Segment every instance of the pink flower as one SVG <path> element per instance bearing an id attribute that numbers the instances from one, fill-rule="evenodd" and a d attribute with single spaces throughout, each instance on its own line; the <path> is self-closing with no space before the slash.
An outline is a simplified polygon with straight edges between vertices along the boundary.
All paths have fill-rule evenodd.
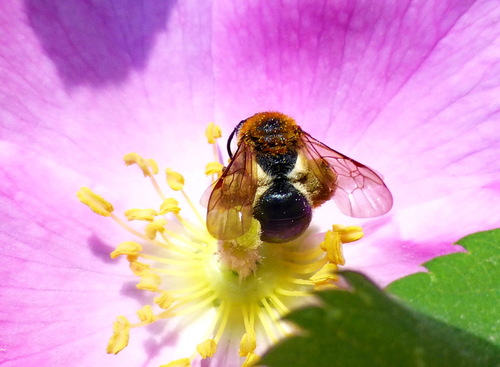
<path id="1" fill-rule="evenodd" d="M 202 194 L 206 181 L 200 181 L 208 150 L 201 132 L 209 121 L 222 125 L 226 137 L 238 121 L 264 110 L 278 110 L 294 117 L 304 129 L 333 148 L 382 172 L 396 202 L 392 211 L 385 217 L 364 221 L 364 241 L 344 247 L 348 267 L 364 272 L 383 285 L 399 277 L 419 270 L 421 262 L 456 250 L 450 245 L 465 234 L 498 226 L 500 207 L 500 147 L 499 112 L 500 77 L 498 8 L 494 2 L 400 1 L 391 6 L 377 1 L 273 4 L 253 2 L 151 2 L 134 0 L 98 2 L 27 0 L 6 2 L 1 7 L 0 99 L 1 221 L 2 264 L 0 361 L 5 366 L 43 365 L 52 366 L 155 366 L 169 361 L 168 353 L 182 343 L 182 334 L 163 333 L 162 326 L 137 329 L 127 350 L 116 356 L 104 354 L 111 324 L 118 314 L 132 313 L 144 303 L 125 262 L 109 260 L 109 254 L 125 235 L 112 223 L 94 215 L 77 200 L 74 193 L 82 186 L 89 186 L 119 207 L 146 206 L 154 200 L 141 190 L 144 180 L 119 163 L 126 152 L 135 151 L 186 174 L 186 189 L 196 197 Z M 333 206 L 324 205 L 315 215 L 314 224 L 323 231 L 333 223 L 355 224 L 361 221 L 342 216 Z"/>

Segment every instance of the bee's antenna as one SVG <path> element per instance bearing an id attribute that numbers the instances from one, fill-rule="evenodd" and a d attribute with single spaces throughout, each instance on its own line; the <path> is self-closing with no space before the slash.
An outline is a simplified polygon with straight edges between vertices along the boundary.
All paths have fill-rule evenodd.
<path id="1" fill-rule="evenodd" d="M 234 136 L 239 130 L 242 125 L 246 120 L 243 120 L 237 125 L 230 135 L 227 142 L 227 149 L 230 159 L 234 158 L 231 150 L 231 143 Z"/>

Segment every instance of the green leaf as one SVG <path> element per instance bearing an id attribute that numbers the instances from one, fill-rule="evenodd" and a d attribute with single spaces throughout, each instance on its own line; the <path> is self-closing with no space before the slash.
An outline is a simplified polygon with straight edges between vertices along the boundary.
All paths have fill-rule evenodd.
<path id="1" fill-rule="evenodd" d="M 344 279 L 349 283 L 351 291 L 339 290 L 319 292 L 318 296 L 322 302 L 321 306 L 308 307 L 291 313 L 287 318 L 303 330 L 302 334 L 284 340 L 265 354 L 261 363 L 269 367 L 280 367 L 287 366 L 300 367 L 365 366 L 373 367 L 378 366 L 417 367 L 430 366 L 449 367 L 494 366 L 500 365 L 500 350 L 492 344 L 471 334 L 411 310 L 388 295 L 359 273 L 342 272 Z"/>
<path id="2" fill-rule="evenodd" d="M 414 274 L 396 281 L 387 287 L 388 291 L 409 304 L 412 308 L 481 337 L 500 346 L 500 229 L 470 235 L 457 242 L 469 252 L 452 254 L 434 259 L 424 264 L 430 272 Z"/>

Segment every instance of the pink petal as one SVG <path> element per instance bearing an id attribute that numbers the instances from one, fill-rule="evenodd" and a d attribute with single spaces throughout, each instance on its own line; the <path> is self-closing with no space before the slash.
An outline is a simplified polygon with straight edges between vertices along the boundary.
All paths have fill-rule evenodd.
<path id="1" fill-rule="evenodd" d="M 143 304 L 142 294 L 133 291 L 133 280 L 124 263 L 108 261 L 109 250 L 127 237 L 108 220 L 93 215 L 76 200 L 75 193 L 81 185 L 89 185 L 120 208 L 150 205 L 154 198 L 143 191 L 144 181 L 137 172 L 120 165 L 123 154 L 133 151 L 158 159 L 160 166 L 183 170 L 188 179 L 188 190 L 200 195 L 206 183 L 199 180 L 208 152 L 202 133 L 205 123 L 215 120 L 223 125 L 227 134 L 238 121 L 261 110 L 275 109 L 294 116 L 304 129 L 327 144 L 381 171 L 394 194 L 396 204 L 390 215 L 365 223 L 366 239 L 345 249 L 349 266 L 366 272 L 382 284 L 416 270 L 424 260 L 456 250 L 448 244 L 468 233 L 498 226 L 500 179 L 498 114 L 499 106 L 498 7 L 492 2 L 398 2 L 392 6 L 381 2 L 279 3 L 185 2 L 172 3 L 127 1 L 92 2 L 67 1 L 58 5 L 48 1 L 5 2 L 1 11 L 0 106 L 1 211 L 0 238 L 4 246 L 2 267 L 0 361 L 6 366 L 38 364 L 56 366 L 72 364 L 133 366 L 163 364 L 179 343 L 175 335 L 152 329 L 134 330 L 130 346 L 117 356 L 107 356 L 104 351 L 114 318 L 119 314 L 130 315 Z M 332 213 L 331 205 L 315 215 L 321 230 L 333 222 L 360 223 Z"/>

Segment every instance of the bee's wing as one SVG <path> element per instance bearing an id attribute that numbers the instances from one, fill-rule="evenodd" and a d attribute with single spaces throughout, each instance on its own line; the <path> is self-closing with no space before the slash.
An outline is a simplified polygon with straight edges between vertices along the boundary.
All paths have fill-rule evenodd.
<path id="1" fill-rule="evenodd" d="M 304 132 L 302 136 L 303 149 L 308 159 L 312 169 L 318 179 L 324 186 L 328 186 L 333 192 L 333 198 L 342 213 L 353 217 L 362 218 L 373 217 L 382 215 L 386 213 L 392 208 L 393 200 L 391 193 L 377 173 L 360 163 L 330 148 Z M 333 170 L 334 174 L 329 170 Z"/>
<path id="2" fill-rule="evenodd" d="M 233 239 L 242 235 L 248 231 L 252 222 L 253 204 L 257 187 L 257 168 L 255 158 L 255 154 L 252 147 L 241 143 L 229 164 L 224 171 L 221 176 L 215 183 L 208 202 L 207 211 L 207 228 L 211 235 L 218 239 L 225 240 Z"/>

